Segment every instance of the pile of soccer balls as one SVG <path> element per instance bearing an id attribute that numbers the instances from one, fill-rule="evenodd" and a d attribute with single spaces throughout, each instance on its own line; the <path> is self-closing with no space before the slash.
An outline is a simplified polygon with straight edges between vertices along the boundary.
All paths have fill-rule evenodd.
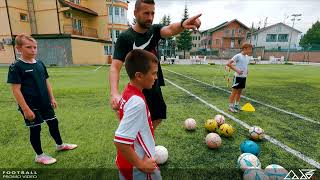
<path id="1" fill-rule="evenodd" d="M 257 126 L 253 126 L 249 128 L 249 136 L 251 140 L 245 140 L 241 143 L 240 148 L 241 154 L 238 158 L 237 162 L 237 166 L 244 172 L 243 177 L 244 180 L 260 179 L 263 180 L 274 180 L 283 179 L 287 176 L 288 172 L 286 169 L 279 165 L 275 164 L 271 164 L 267 166 L 263 171 L 261 168 L 261 163 L 259 159 L 260 151 L 260 146 L 254 141 L 259 141 L 264 139 L 264 131 L 261 127 Z M 205 141 L 208 147 L 214 149 L 219 148 L 222 144 L 222 140 L 220 136 L 228 137 L 232 137 L 235 131 L 235 129 L 229 124 L 225 123 L 225 119 L 223 115 L 218 114 L 212 119 L 208 119 L 205 123 L 205 127 L 207 131 L 209 131 L 205 139 Z M 195 130 L 197 125 L 196 120 L 189 118 L 184 121 L 184 126 L 186 130 L 191 131 Z"/>
<path id="2" fill-rule="evenodd" d="M 264 133 L 263 129 L 257 126 L 254 126 L 249 128 L 249 135 L 252 140 L 247 140 L 243 141 L 240 145 L 240 150 L 242 154 L 239 157 L 237 161 L 237 166 L 244 172 L 243 177 L 244 180 L 260 179 L 263 180 L 274 180 L 283 179 L 287 176 L 288 172 L 286 169 L 279 165 L 275 164 L 271 164 L 267 166 L 263 171 L 261 168 L 261 163 L 259 159 L 258 158 L 260 154 L 260 146 L 255 142 L 253 141 L 258 141 L 263 139 L 264 137 Z"/>
<path id="3" fill-rule="evenodd" d="M 231 137 L 234 133 L 235 129 L 229 124 L 225 123 L 225 119 L 223 115 L 222 115 L 217 114 L 213 119 L 210 119 L 206 120 L 204 127 L 209 132 L 206 137 L 205 141 L 208 147 L 214 149 L 219 148 L 222 144 L 222 140 L 220 136 L 229 137 Z M 196 122 L 193 118 L 189 118 L 184 121 L 184 126 L 186 130 L 191 131 L 196 129 Z"/>

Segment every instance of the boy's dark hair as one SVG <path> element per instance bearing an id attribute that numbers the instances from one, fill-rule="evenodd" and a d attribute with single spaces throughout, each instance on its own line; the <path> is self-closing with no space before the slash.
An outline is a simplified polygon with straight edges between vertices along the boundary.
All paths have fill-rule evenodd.
<path id="1" fill-rule="evenodd" d="M 151 67 L 151 63 L 158 63 L 157 57 L 153 54 L 145 50 L 135 49 L 128 53 L 125 59 L 125 68 L 128 75 L 130 79 L 134 79 L 135 78 L 135 74 L 136 72 L 140 72 L 144 74 L 147 74 Z"/>
<path id="2" fill-rule="evenodd" d="M 155 4 L 154 0 L 136 0 L 135 6 L 135 10 L 137 10 L 141 5 L 141 3 L 152 4 L 150 5 L 155 5 Z"/>

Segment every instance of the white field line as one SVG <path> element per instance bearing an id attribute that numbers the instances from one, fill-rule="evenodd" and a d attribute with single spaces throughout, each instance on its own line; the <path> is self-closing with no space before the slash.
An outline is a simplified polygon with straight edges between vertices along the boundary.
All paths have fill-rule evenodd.
<path id="1" fill-rule="evenodd" d="M 291 115 L 302 120 L 303 120 L 316 124 L 320 125 L 320 122 L 316 121 L 302 115 L 292 112 L 276 107 L 268 104 L 266 104 L 262 102 L 245 96 L 241 95 L 241 97 L 248 100 L 252 102 L 258 103 L 259 104 L 276 110 L 284 113 L 287 114 Z M 225 92 L 230 93 L 230 91 L 210 84 L 196 79 L 182 74 L 165 68 L 163 68 L 163 69 L 173 73 L 184 77 L 198 82 L 206 85 L 220 90 Z"/>
<path id="2" fill-rule="evenodd" d="M 320 169 L 320 163 L 305 155 L 298 151 L 291 148 L 277 140 L 265 134 L 265 139 L 286 151 L 299 158 L 309 164 L 319 169 Z M 177 88 L 181 90 L 200 101 L 211 108 L 227 117 L 236 122 L 247 129 L 249 129 L 251 126 L 244 122 L 227 113 L 213 105 L 204 100 L 196 95 L 185 89 L 174 83 L 166 78 L 165 79 L 165 80 Z"/>
<path id="3" fill-rule="evenodd" d="M 103 67 L 104 66 L 100 66 L 93 71 L 96 71 Z"/>

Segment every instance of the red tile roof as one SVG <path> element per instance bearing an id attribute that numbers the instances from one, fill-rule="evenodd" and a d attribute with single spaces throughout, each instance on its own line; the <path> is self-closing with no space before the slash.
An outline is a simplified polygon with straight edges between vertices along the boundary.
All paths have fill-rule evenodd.
<path id="1" fill-rule="evenodd" d="M 90 9 L 79 5 L 68 1 L 63 0 L 59 0 L 61 4 L 62 3 L 65 6 L 67 6 L 73 9 L 75 9 L 86 13 L 91 15 L 98 16 L 98 13 Z"/>

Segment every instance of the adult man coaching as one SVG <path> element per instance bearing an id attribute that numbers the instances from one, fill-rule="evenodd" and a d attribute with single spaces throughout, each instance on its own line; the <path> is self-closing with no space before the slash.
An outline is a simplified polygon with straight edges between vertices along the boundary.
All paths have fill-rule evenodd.
<path id="1" fill-rule="evenodd" d="M 152 0 L 136 0 L 134 14 L 136 20 L 136 24 L 120 34 L 117 40 L 112 62 L 109 73 L 110 93 L 111 97 L 110 102 L 114 110 L 119 109 L 119 101 L 121 97 L 118 89 L 119 79 L 119 74 L 124 62 L 127 53 L 134 49 L 143 49 L 153 53 L 158 57 L 157 50 L 158 43 L 161 38 L 167 38 L 180 33 L 185 29 L 191 29 L 195 30 L 199 28 L 201 24 L 199 18 L 201 14 L 192 17 L 188 19 L 185 19 L 180 22 L 175 23 L 165 26 L 158 24 L 152 24 L 153 22 L 155 11 L 155 2 Z M 143 90 L 143 94 L 145 95 L 148 106 L 149 107 L 154 128 L 156 128 L 160 123 L 162 119 L 166 119 L 166 105 L 163 99 L 160 86 L 164 86 L 164 81 L 159 61 L 158 78 L 154 84 L 152 89 L 148 90 Z"/>

